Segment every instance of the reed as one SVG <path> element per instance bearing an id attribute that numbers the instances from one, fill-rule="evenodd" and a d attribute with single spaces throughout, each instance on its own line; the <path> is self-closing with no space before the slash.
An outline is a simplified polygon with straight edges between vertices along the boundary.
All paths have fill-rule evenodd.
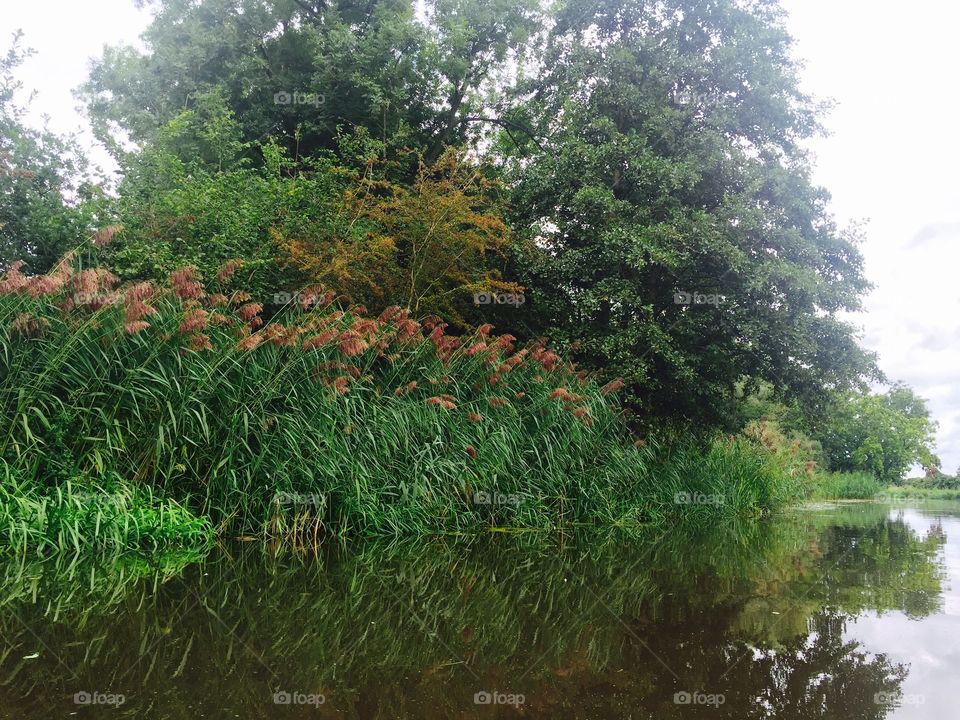
<path id="1" fill-rule="evenodd" d="M 828 473 L 823 475 L 814 491 L 816 497 L 831 499 L 872 499 L 885 489 L 885 484 L 869 473 Z"/>
<path id="2" fill-rule="evenodd" d="M 304 542 L 327 536 L 468 532 L 488 527 L 553 529 L 583 524 L 633 529 L 677 517 L 699 518 L 764 513 L 789 498 L 793 487 L 761 448 L 745 440 L 717 440 L 710 446 L 665 447 L 633 441 L 614 402 L 617 383 L 602 386 L 539 341 L 518 349 L 511 335 L 493 335 L 489 324 L 455 337 L 438 318 L 413 319 L 408 310 L 393 306 L 374 318 L 360 307 L 342 307 L 332 291 L 313 286 L 269 314 L 244 291 L 231 288 L 231 263 L 207 286 L 191 267 L 176 271 L 164 288 L 144 282 L 118 289 L 111 273 L 67 257 L 47 276 L 26 278 L 16 266 L 0 281 L 0 442 L 7 535 L 22 545 L 79 545 L 88 531 L 119 533 L 119 520 L 134 511 L 156 520 L 146 537 L 163 539 L 171 527 L 201 538 L 207 519 L 219 534 L 282 537 Z M 67 511 L 77 485 L 112 489 L 90 510 Z M 677 501 L 682 492 L 723 495 L 719 504 Z M 125 499 L 112 516 L 102 507 L 113 493 Z M 42 520 L 50 507 L 58 508 L 53 525 Z"/>

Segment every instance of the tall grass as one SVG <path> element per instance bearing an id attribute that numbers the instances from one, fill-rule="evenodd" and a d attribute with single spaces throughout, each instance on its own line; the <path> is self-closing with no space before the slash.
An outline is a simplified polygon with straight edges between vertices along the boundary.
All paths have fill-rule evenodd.
<path id="1" fill-rule="evenodd" d="M 518 350 L 511 335 L 493 336 L 489 324 L 466 336 L 451 337 L 437 318 L 414 320 L 407 309 L 391 308 L 374 318 L 362 308 L 340 308 L 332 292 L 313 287 L 264 322 L 263 308 L 230 284 L 231 263 L 206 289 L 190 267 L 173 273 L 168 288 L 143 283 L 116 290 L 110 273 L 66 259 L 47 276 L 27 278 L 15 267 L 0 283 L 0 443 L 8 535 L 56 534 L 70 545 L 95 516 L 60 512 L 56 526 L 23 519 L 40 517 L 55 496 L 59 507 L 73 507 L 68 490 L 76 480 L 97 487 L 122 481 L 124 496 L 166 519 L 177 508 L 212 521 L 220 533 L 314 539 L 328 533 L 373 535 L 467 531 L 488 526 L 547 529 L 583 523 L 635 527 L 677 515 L 696 517 L 764 512 L 793 493 L 763 450 L 743 441 L 718 441 L 702 455 L 692 448 L 678 451 L 634 444 L 611 397 L 618 384 L 601 386 L 539 342 Z M 723 494 L 723 503 L 682 502 L 677 493 Z M 191 515 L 177 515 L 176 520 L 195 530 Z"/>
<path id="2" fill-rule="evenodd" d="M 909 485 L 902 486 L 890 486 L 883 489 L 882 498 L 889 500 L 893 499 L 902 500 L 956 500 L 960 499 L 960 489 L 928 487 L 921 487 Z"/>
<path id="3" fill-rule="evenodd" d="M 108 488 L 91 486 L 79 481 L 70 481 L 44 490 L 31 480 L 16 480 L 9 464 L 0 460 L 0 554 L 32 550 L 40 554 L 55 552 L 80 552 L 94 546 L 125 550 L 165 551 L 177 547 L 200 550 L 209 544 L 212 534 L 210 523 L 172 499 L 157 498 L 149 487 L 134 487 L 117 481 Z"/>
<path id="4" fill-rule="evenodd" d="M 868 473 L 828 473 L 821 476 L 814 492 L 816 497 L 831 499 L 869 499 L 874 497 L 884 489 L 885 485 L 873 475 Z"/>

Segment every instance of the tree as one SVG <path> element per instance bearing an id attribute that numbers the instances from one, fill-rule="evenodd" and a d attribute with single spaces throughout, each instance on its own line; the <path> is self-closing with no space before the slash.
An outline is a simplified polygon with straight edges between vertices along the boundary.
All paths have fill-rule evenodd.
<path id="1" fill-rule="evenodd" d="M 428 166 L 438 159 L 447 145 L 463 145 L 502 120 L 486 102 L 508 62 L 538 26 L 539 10 L 536 0 L 429 0 L 418 14 L 413 0 L 335 0 L 329 3 L 312 0 L 146 0 L 157 12 L 145 34 L 148 50 L 144 55 L 130 47 L 110 48 L 94 66 L 83 93 L 98 134 L 122 162 L 128 159 L 122 139 L 149 145 L 165 124 L 212 93 L 224 98 L 236 117 L 244 142 L 260 142 L 270 135 L 283 138 L 294 157 L 311 156 L 322 150 L 337 150 L 337 128 L 363 129 L 396 151 L 411 147 L 424 153 Z M 416 162 L 402 169 L 410 175 L 416 174 Z"/>
<path id="2" fill-rule="evenodd" d="M 14 71 L 31 52 L 20 47 L 22 33 L 16 32 L 7 54 L 0 57 L 0 270 L 5 270 L 13 261 L 24 261 L 27 272 L 46 273 L 65 252 L 84 240 L 91 225 L 93 201 L 102 196 L 97 188 L 84 178 L 86 162 L 75 144 L 48 131 L 29 128 L 24 121 L 26 108 L 17 104 L 16 97 L 23 85 L 14 77 Z"/>
<path id="3" fill-rule="evenodd" d="M 764 2 L 664 0 L 575 0 L 560 6 L 537 64 L 516 92 L 529 100 L 513 117 L 532 126 L 539 143 L 501 139 L 500 149 L 512 192 L 512 225 L 532 238 L 534 250 L 518 260 L 517 271 L 531 298 L 524 321 L 535 332 L 578 344 L 580 362 L 626 379 L 628 398 L 649 418 L 685 418 L 703 425 L 734 424 L 737 382 L 766 382 L 813 413 L 822 407 L 831 391 L 856 387 L 874 372 L 872 358 L 857 345 L 852 328 L 837 318 L 837 311 L 858 309 L 860 294 L 867 288 L 855 232 L 839 230 L 826 211 L 827 194 L 810 183 L 808 163 L 798 143 L 817 131 L 817 106 L 798 89 L 790 45 L 776 5 Z"/>
<path id="4" fill-rule="evenodd" d="M 915 463 L 927 466 L 939 467 L 940 463 L 933 450 L 934 436 L 937 425 L 931 420 L 925 401 L 905 385 L 896 384 L 885 394 L 852 394 L 838 399 L 827 422 L 815 432 L 815 436 L 821 443 L 833 470 L 845 472 L 857 471 L 870 473 L 884 482 L 896 483 L 902 480 L 904 473 Z"/>

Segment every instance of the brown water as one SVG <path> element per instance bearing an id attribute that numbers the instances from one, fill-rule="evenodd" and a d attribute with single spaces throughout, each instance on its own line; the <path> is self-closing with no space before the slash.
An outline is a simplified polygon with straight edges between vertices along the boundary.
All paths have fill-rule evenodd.
<path id="1" fill-rule="evenodd" d="M 214 551 L 204 559 L 170 556 L 149 561 L 9 563 L 0 567 L 0 716 L 7 718 L 653 718 L 937 718 L 960 718 L 960 590 L 960 503 L 901 508 L 869 504 L 807 509 L 762 525 L 722 528 L 700 537 L 673 532 L 655 539 L 498 537 L 468 543 L 452 540 L 328 547 L 319 556 L 289 552 L 274 556 L 253 544 Z"/>

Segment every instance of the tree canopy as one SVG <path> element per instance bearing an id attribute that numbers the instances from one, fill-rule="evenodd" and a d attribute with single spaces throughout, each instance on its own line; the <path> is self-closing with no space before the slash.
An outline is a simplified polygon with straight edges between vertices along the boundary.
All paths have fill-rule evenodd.
<path id="1" fill-rule="evenodd" d="M 841 471 L 858 471 L 869 472 L 885 482 L 898 483 L 913 464 L 939 468 L 940 462 L 932 450 L 936 425 L 931 419 L 925 401 L 904 385 L 897 384 L 884 394 L 862 394 L 842 398 L 830 412 L 829 419 L 816 435 L 830 459 L 832 468 Z"/>

